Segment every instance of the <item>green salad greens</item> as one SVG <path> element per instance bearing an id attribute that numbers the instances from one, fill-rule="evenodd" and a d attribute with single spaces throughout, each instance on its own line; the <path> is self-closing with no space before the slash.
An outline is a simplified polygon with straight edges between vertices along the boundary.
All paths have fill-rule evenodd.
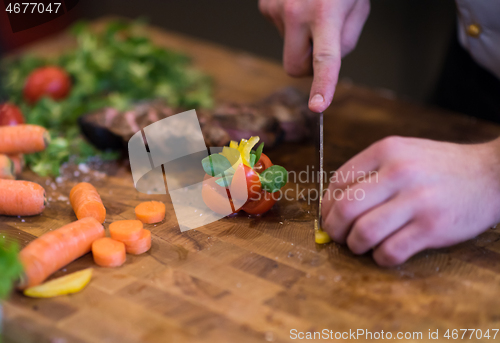
<path id="1" fill-rule="evenodd" d="M 18 259 L 19 249 L 17 243 L 7 243 L 4 237 L 0 236 L 0 300 L 8 296 L 12 288 L 14 281 L 18 279 L 22 271 L 22 266 Z"/>
<path id="2" fill-rule="evenodd" d="M 1 81 L 3 97 L 19 106 L 25 116 L 27 123 L 44 126 L 51 132 L 52 142 L 44 152 L 27 156 L 26 161 L 29 167 L 39 175 L 58 176 L 60 165 L 71 159 L 78 163 L 85 161 L 90 157 L 97 156 L 105 160 L 118 158 L 117 153 L 100 152 L 84 140 L 80 134 L 77 122 L 78 117 L 104 107 L 113 107 L 121 111 L 125 110 L 134 102 L 146 99 L 165 99 L 169 105 L 189 108 L 202 107 L 211 107 L 213 102 L 211 80 L 205 75 L 191 66 L 189 58 L 177 52 L 156 46 L 144 33 L 144 26 L 139 22 L 130 23 L 119 21 L 115 21 L 108 24 L 104 30 L 96 32 L 84 23 L 78 23 L 71 30 L 76 37 L 78 47 L 53 58 L 43 58 L 29 55 L 6 59 L 1 62 Z M 23 87 L 28 76 L 34 69 L 46 65 L 56 65 L 65 69 L 72 77 L 72 90 L 66 99 L 58 101 L 45 97 L 32 106 L 23 100 Z"/>

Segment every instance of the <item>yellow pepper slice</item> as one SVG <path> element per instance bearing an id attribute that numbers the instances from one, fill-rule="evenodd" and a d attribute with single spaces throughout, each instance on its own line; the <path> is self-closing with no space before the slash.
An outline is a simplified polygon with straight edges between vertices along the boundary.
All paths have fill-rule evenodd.
<path id="1" fill-rule="evenodd" d="M 29 288 L 24 291 L 24 295 L 36 298 L 49 298 L 74 293 L 79 292 L 90 282 L 92 275 L 92 267 L 84 270 L 73 273 L 47 282 L 43 284 Z"/>
<path id="2" fill-rule="evenodd" d="M 253 136 L 248 139 L 249 140 L 242 139 L 240 142 L 238 149 L 240 152 L 242 156 L 242 160 L 244 164 L 250 167 L 250 153 L 253 147 L 256 145 L 260 138 L 257 136 Z"/>
<path id="3" fill-rule="evenodd" d="M 236 148 L 228 147 L 223 147 L 223 151 L 220 154 L 227 158 L 235 171 L 238 166 L 238 165 L 242 163 L 242 159 L 241 154 Z"/>
<path id="4" fill-rule="evenodd" d="M 229 147 L 231 148 L 238 149 L 238 142 L 231 140 L 230 143 Z"/>

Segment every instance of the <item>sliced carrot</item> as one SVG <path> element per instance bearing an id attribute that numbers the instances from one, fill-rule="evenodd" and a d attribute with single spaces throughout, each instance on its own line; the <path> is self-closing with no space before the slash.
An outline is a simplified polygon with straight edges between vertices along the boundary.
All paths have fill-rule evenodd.
<path id="1" fill-rule="evenodd" d="M 47 147 L 50 142 L 50 134 L 45 128 L 36 125 L 22 124 L 21 125 L 9 126 L 0 126 L 0 153 L 7 154 L 32 153 L 42 151 Z"/>
<path id="2" fill-rule="evenodd" d="M 95 263 L 102 267 L 117 267 L 122 265 L 126 260 L 126 255 L 125 244 L 108 237 L 104 237 L 97 240 L 92 244 L 92 251 Z"/>
<path id="3" fill-rule="evenodd" d="M 23 169 L 25 165 L 24 155 L 22 154 L 16 154 L 14 155 L 8 155 L 8 156 L 12 161 L 14 165 L 15 173 L 15 175 L 17 175 L 21 174 Z"/>
<path id="4" fill-rule="evenodd" d="M 149 230 L 143 229 L 142 231 L 141 229 L 141 234 L 140 238 L 135 241 L 126 243 L 125 242 L 126 252 L 131 254 L 138 255 L 147 252 L 151 247 L 151 233 Z"/>
<path id="5" fill-rule="evenodd" d="M 0 155 L 0 179 L 8 179 L 12 180 L 15 179 L 15 166 L 13 162 L 7 155 L 1 154 Z"/>
<path id="6" fill-rule="evenodd" d="M 24 275 L 18 288 L 23 289 L 38 285 L 54 272 L 87 253 L 91 250 L 92 244 L 95 240 L 105 236 L 103 225 L 93 218 L 85 218 L 66 225 L 58 229 L 46 233 L 41 236 L 30 243 L 20 252 L 19 257 L 24 269 Z"/>
<path id="7" fill-rule="evenodd" d="M 78 219 L 81 219 L 87 217 L 93 217 L 102 224 L 105 220 L 106 214 L 106 210 L 98 193 L 95 187 L 89 183 L 83 182 L 78 184 L 73 187 L 70 193 L 70 201 L 74 211 Z"/>
<path id="8" fill-rule="evenodd" d="M 46 204 L 45 191 L 43 187 L 33 182 L 17 180 L 0 180 L 0 215 L 17 216 L 26 216 L 37 215 L 43 212 Z"/>
<path id="9" fill-rule="evenodd" d="M 142 222 L 149 224 L 161 222 L 165 217 L 165 206 L 162 202 L 154 201 L 150 201 L 148 202 L 144 202 L 138 205 L 135 209 L 136 218 Z"/>
<path id="10" fill-rule="evenodd" d="M 141 232 L 143 229 L 143 223 L 138 220 L 121 220 L 113 222 L 109 225 L 109 229 L 111 238 L 126 244 L 138 240 L 141 236 Z"/>

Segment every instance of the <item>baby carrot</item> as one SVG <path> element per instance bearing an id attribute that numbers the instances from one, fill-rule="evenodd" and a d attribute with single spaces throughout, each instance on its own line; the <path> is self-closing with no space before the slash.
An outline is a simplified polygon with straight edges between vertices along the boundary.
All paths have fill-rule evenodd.
<path id="1" fill-rule="evenodd" d="M 92 251 L 95 263 L 102 267 L 117 267 L 122 265 L 126 260 L 126 255 L 125 244 L 108 237 L 104 237 L 97 240 L 92 244 Z"/>
<path id="2" fill-rule="evenodd" d="M 151 247 L 151 233 L 149 230 L 143 229 L 142 231 L 141 229 L 141 234 L 140 238 L 135 241 L 125 243 L 126 251 L 126 252 L 131 254 L 138 255 L 147 252 Z"/>
<path id="3" fill-rule="evenodd" d="M 17 175 L 21 174 L 23 169 L 25 165 L 25 162 L 23 154 L 16 154 L 14 155 L 8 155 L 8 156 L 12 161 L 14 165 L 15 173 L 15 175 Z"/>
<path id="4" fill-rule="evenodd" d="M 0 179 L 8 179 L 12 180 L 15 179 L 15 166 L 12 160 L 6 155 L 0 154 Z"/>
<path id="5" fill-rule="evenodd" d="M 24 275 L 18 288 L 23 289 L 38 285 L 54 272 L 90 251 L 94 241 L 105 236 L 103 225 L 93 218 L 85 218 L 66 225 L 53 231 L 48 232 L 31 242 L 20 252 L 19 257 L 24 269 Z"/>
<path id="6" fill-rule="evenodd" d="M 83 182 L 78 184 L 73 187 L 70 193 L 70 201 L 73 209 L 78 219 L 81 219 L 87 217 L 93 217 L 102 224 L 105 220 L 106 214 L 106 210 L 98 193 L 95 187 L 89 183 Z"/>
<path id="7" fill-rule="evenodd" d="M 9 126 L 0 126 L 0 153 L 7 154 L 32 153 L 42 151 L 47 147 L 50 142 L 50 134 L 45 128 L 36 125 L 22 124 L 21 125 Z"/>
<path id="8" fill-rule="evenodd" d="M 150 201 L 148 202 L 144 202 L 138 205 L 135 209 L 136 218 L 142 222 L 148 224 L 157 223 L 161 221 L 165 218 L 165 206 L 162 202 L 154 201 Z"/>
<path id="9" fill-rule="evenodd" d="M 43 187 L 33 182 L 17 180 L 0 180 L 0 215 L 17 216 L 26 216 L 37 215 L 43 212 L 46 204 L 45 191 Z"/>
<path id="10" fill-rule="evenodd" d="M 138 240 L 141 236 L 143 228 L 143 223 L 138 220 L 121 220 L 113 222 L 109 225 L 109 229 L 111 238 L 126 244 L 130 242 Z"/>

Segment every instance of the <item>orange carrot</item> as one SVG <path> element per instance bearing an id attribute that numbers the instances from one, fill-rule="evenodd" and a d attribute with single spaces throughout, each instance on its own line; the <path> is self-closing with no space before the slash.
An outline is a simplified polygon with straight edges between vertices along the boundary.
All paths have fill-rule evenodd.
<path id="1" fill-rule="evenodd" d="M 13 161 L 6 155 L 0 154 L 0 179 L 7 179 L 14 180 L 15 178 L 15 167 Z"/>
<path id="2" fill-rule="evenodd" d="M 0 180 L 0 215 L 17 216 L 26 216 L 37 215 L 43 212 L 46 204 L 45 191 L 43 187 L 33 182 L 17 180 Z"/>
<path id="3" fill-rule="evenodd" d="M 125 244 L 108 237 L 104 237 L 97 240 L 92 244 L 92 251 L 95 263 L 102 267 L 117 267 L 122 265 L 126 260 L 126 255 Z"/>
<path id="4" fill-rule="evenodd" d="M 128 253 L 138 255 L 147 252 L 151 247 L 151 232 L 148 230 L 145 229 L 141 230 L 141 235 L 139 239 L 135 241 L 131 242 L 125 243 L 126 251 Z"/>
<path id="5" fill-rule="evenodd" d="M 144 202 L 138 205 L 135 209 L 136 218 L 142 222 L 148 224 L 157 223 L 161 221 L 165 218 L 165 206 L 162 202 L 154 201 L 150 201 L 148 202 Z"/>
<path id="6" fill-rule="evenodd" d="M 121 220 L 113 222 L 109 225 L 109 229 L 111 238 L 126 244 L 138 240 L 141 236 L 141 232 L 143 229 L 143 223 L 138 220 Z"/>
<path id="7" fill-rule="evenodd" d="M 23 169 L 25 165 L 25 162 L 23 154 L 16 154 L 14 155 L 8 155 L 8 156 L 12 161 L 14 165 L 15 169 L 15 175 L 17 175 L 21 174 Z"/>
<path id="8" fill-rule="evenodd" d="M 87 217 L 93 217 L 101 223 L 105 221 L 106 214 L 106 210 L 98 193 L 95 187 L 88 183 L 83 182 L 78 184 L 73 187 L 70 193 L 70 201 L 74 211 L 78 219 L 81 219 Z"/>
<path id="9" fill-rule="evenodd" d="M 0 153 L 7 154 L 32 153 L 42 151 L 47 147 L 50 142 L 50 134 L 45 128 L 36 125 L 22 124 L 21 125 L 9 126 L 0 126 Z"/>
<path id="10" fill-rule="evenodd" d="M 24 275 L 18 288 L 23 289 L 28 288 L 42 283 L 46 278 L 59 269 L 85 254 L 91 250 L 92 244 L 95 240 L 105 236 L 103 225 L 93 218 L 85 218 L 66 225 L 56 230 L 47 232 L 27 245 L 19 254 L 20 261 L 24 267 Z"/>

